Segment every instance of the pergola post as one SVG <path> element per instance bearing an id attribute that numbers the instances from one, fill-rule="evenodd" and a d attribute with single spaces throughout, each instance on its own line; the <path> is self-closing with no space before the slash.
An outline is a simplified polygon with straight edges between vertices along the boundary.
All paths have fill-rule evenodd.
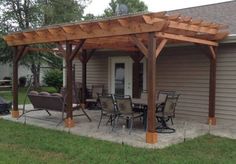
<path id="1" fill-rule="evenodd" d="M 135 61 L 133 64 L 133 81 L 132 79 L 133 83 L 133 98 L 139 98 L 140 96 L 141 91 L 140 88 L 139 83 L 140 85 L 140 79 L 139 75 L 141 63 L 139 61 Z"/>
<path id="2" fill-rule="evenodd" d="M 17 118 L 19 117 L 18 100 L 18 65 L 20 58 L 24 55 L 26 48 L 26 46 L 17 46 L 19 47 L 14 47 L 13 50 L 13 85 L 12 89 L 13 99 L 13 108 L 11 113 L 13 118 Z"/>
<path id="3" fill-rule="evenodd" d="M 72 44 L 71 44 L 68 42 L 66 42 L 66 52 L 65 56 L 66 60 L 66 112 L 67 114 L 65 122 L 65 126 L 69 128 L 74 127 L 73 115 L 72 108 L 72 84 L 73 86 L 72 81 L 73 78 L 72 63 L 71 57 L 72 53 Z"/>
<path id="4" fill-rule="evenodd" d="M 156 60 L 167 43 L 168 41 L 168 39 L 163 39 L 158 43 L 158 47 L 157 44 L 157 40 L 155 37 L 155 33 L 149 33 L 148 42 L 148 87 L 148 112 L 147 117 L 148 123 L 148 127 L 146 135 L 146 142 L 152 144 L 157 143 L 157 134 L 155 126 L 156 126 L 155 118 L 156 104 Z"/>
<path id="5" fill-rule="evenodd" d="M 87 82 L 87 64 L 89 60 L 95 51 L 95 49 L 94 49 L 88 54 L 87 50 L 83 50 L 79 57 L 80 62 L 81 60 L 82 66 L 82 102 L 81 102 L 83 107 L 85 107 L 86 100 L 86 96 Z"/>
<path id="6" fill-rule="evenodd" d="M 140 79 L 139 75 L 141 67 L 141 65 L 140 61 L 143 59 L 144 55 L 140 53 L 137 53 L 137 51 L 134 55 L 130 55 L 130 56 L 134 62 L 133 65 L 133 81 L 132 79 L 133 83 L 133 98 L 139 98 L 140 96 L 141 90 L 139 89 L 141 89 L 139 85 L 140 83 Z"/>
<path id="7" fill-rule="evenodd" d="M 216 88 L 216 50 L 211 46 L 209 46 L 210 52 L 210 71 L 209 88 L 209 104 L 208 123 L 211 125 L 216 125 L 215 108 L 215 104 Z"/>
<path id="8" fill-rule="evenodd" d="M 75 57 L 76 56 L 83 45 L 85 41 L 85 39 L 81 39 L 79 43 L 76 46 L 72 48 L 72 43 L 71 43 L 67 41 L 65 42 L 66 46 L 66 50 L 65 51 L 60 43 L 58 44 L 59 48 L 62 51 L 65 58 L 66 64 L 66 111 L 67 115 L 65 121 L 65 126 L 69 128 L 74 127 L 73 112 L 72 107 L 73 93 L 72 95 L 73 77 L 73 68 L 72 63 Z"/>
<path id="9" fill-rule="evenodd" d="M 14 48 L 13 61 L 13 88 L 12 86 L 13 92 L 12 90 L 13 98 L 13 102 L 12 117 L 15 118 L 19 117 L 18 102 L 18 62 L 16 54 L 17 52 L 17 48 Z"/>
<path id="10" fill-rule="evenodd" d="M 87 80 L 87 62 L 89 61 L 86 61 L 87 55 L 87 51 L 85 50 L 83 50 L 81 56 L 82 57 L 80 61 L 81 61 L 82 65 L 82 104 L 85 105 L 86 97 Z"/>
<path id="11" fill-rule="evenodd" d="M 152 144 L 157 143 L 157 133 L 155 129 L 155 122 L 156 98 L 156 54 L 155 56 L 156 48 L 156 41 L 155 34 L 153 33 L 149 33 L 148 36 L 148 102 L 147 121 L 147 122 L 146 142 Z"/>

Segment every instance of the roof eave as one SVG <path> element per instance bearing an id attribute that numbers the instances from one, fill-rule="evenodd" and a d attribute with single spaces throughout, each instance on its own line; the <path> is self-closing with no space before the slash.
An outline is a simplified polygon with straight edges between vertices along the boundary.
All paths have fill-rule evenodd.
<path id="1" fill-rule="evenodd" d="M 228 37 L 221 41 L 219 42 L 222 43 L 236 43 L 236 34 L 229 34 Z"/>

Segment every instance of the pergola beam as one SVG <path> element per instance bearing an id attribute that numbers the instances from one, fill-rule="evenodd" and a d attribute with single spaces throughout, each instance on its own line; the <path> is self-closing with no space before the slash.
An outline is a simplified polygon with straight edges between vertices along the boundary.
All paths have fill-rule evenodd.
<path id="1" fill-rule="evenodd" d="M 210 51 L 210 54 L 213 60 L 217 59 L 216 58 L 216 53 L 214 48 L 212 47 L 214 46 L 208 46 Z"/>
<path id="2" fill-rule="evenodd" d="M 147 58 L 148 56 L 148 50 L 144 44 L 141 42 L 143 41 L 141 41 L 135 36 L 130 36 L 130 38 L 132 41 L 139 49 Z"/>
<path id="3" fill-rule="evenodd" d="M 114 24 L 110 25 L 112 30 L 106 30 L 102 29 L 97 26 L 92 29 L 92 25 L 91 23 L 75 25 L 73 26 L 76 26 L 75 30 L 73 34 L 69 33 L 61 35 L 53 35 L 53 37 L 50 37 L 50 35 L 49 31 L 55 31 L 59 28 L 62 28 L 60 27 L 50 27 L 46 30 L 44 29 L 35 31 L 40 37 L 36 39 L 32 39 L 27 37 L 21 36 L 13 40 L 7 38 L 13 36 L 17 36 L 20 34 L 12 34 L 3 38 L 8 42 L 8 46 L 21 45 L 34 44 L 39 43 L 43 43 L 58 42 L 68 40 L 74 40 L 83 39 L 96 38 L 120 36 L 126 35 L 143 33 L 157 31 L 161 31 L 166 24 L 166 21 L 161 21 L 156 24 L 150 25 L 145 23 L 139 22 L 139 25 L 137 29 L 137 22 L 133 21 L 127 21 L 127 26 L 121 25 L 118 26 Z"/>
<path id="4" fill-rule="evenodd" d="M 156 59 L 160 54 L 160 53 L 167 43 L 168 41 L 168 39 L 162 39 L 156 50 L 155 57 L 156 55 Z"/>
<path id="5" fill-rule="evenodd" d="M 218 43 L 216 42 L 211 41 L 202 39 L 200 39 L 192 37 L 185 36 L 176 34 L 172 34 L 166 33 L 157 32 L 156 34 L 156 38 L 157 37 L 168 39 L 180 41 L 192 43 L 196 43 L 206 45 L 214 46 L 218 46 Z"/>
<path id="6" fill-rule="evenodd" d="M 72 52 L 71 57 L 70 55 L 70 60 L 73 60 L 74 58 L 78 53 L 80 49 L 81 49 L 85 42 L 85 39 L 82 39 L 79 43 L 79 45 L 78 43 Z"/>
<path id="7" fill-rule="evenodd" d="M 191 19 L 190 18 L 186 19 L 186 17 L 184 18 L 179 18 L 179 20 L 177 21 L 171 21 L 173 20 L 168 21 L 168 28 L 171 28 L 181 30 L 197 32 L 202 33 L 211 34 L 215 34 L 219 31 L 218 30 L 217 28 L 213 28 L 209 26 L 210 24 L 211 23 L 207 24 L 206 23 L 202 24 L 203 23 L 197 25 L 195 24 L 191 24 Z M 157 18 L 147 15 L 143 15 L 143 17 L 144 21 L 148 24 L 154 24 L 159 22 L 163 20 L 163 18 Z M 177 19 L 176 17 L 175 19 Z"/>

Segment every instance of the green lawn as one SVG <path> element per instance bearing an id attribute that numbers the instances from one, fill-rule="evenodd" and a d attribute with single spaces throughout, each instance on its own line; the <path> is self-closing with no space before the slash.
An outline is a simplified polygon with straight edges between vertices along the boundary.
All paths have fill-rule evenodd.
<path id="1" fill-rule="evenodd" d="M 24 164 L 45 163 L 74 163 L 76 164 L 81 163 L 86 164 L 109 163 L 146 163 L 181 163 L 179 164 L 188 163 L 218 163 L 223 164 L 236 163 L 236 140 L 229 139 L 208 135 L 203 136 L 193 140 L 189 140 L 184 143 L 175 145 L 161 150 L 155 150 L 136 148 L 124 145 L 82 137 L 58 131 L 49 130 L 32 126 L 11 122 L 0 119 L 0 163 L 20 163 Z"/>
<path id="2" fill-rule="evenodd" d="M 19 104 L 23 104 L 24 102 L 24 101 L 26 94 L 27 88 L 19 88 L 18 102 Z M 0 92 L 0 96 L 9 101 L 12 101 L 12 92 Z M 39 91 L 46 91 L 51 93 L 56 92 L 56 89 L 52 87 L 42 87 L 37 90 Z M 28 97 L 26 100 L 26 103 L 29 103 Z"/>

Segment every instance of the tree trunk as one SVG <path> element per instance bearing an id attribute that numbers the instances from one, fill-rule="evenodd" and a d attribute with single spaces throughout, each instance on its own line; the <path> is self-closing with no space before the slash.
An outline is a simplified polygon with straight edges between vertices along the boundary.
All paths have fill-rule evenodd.
<path id="1" fill-rule="evenodd" d="M 39 64 L 36 66 L 37 65 L 33 63 L 31 66 L 31 71 L 33 75 L 33 88 L 35 89 L 39 88 L 40 84 L 39 82 L 40 76 L 40 64 Z"/>

